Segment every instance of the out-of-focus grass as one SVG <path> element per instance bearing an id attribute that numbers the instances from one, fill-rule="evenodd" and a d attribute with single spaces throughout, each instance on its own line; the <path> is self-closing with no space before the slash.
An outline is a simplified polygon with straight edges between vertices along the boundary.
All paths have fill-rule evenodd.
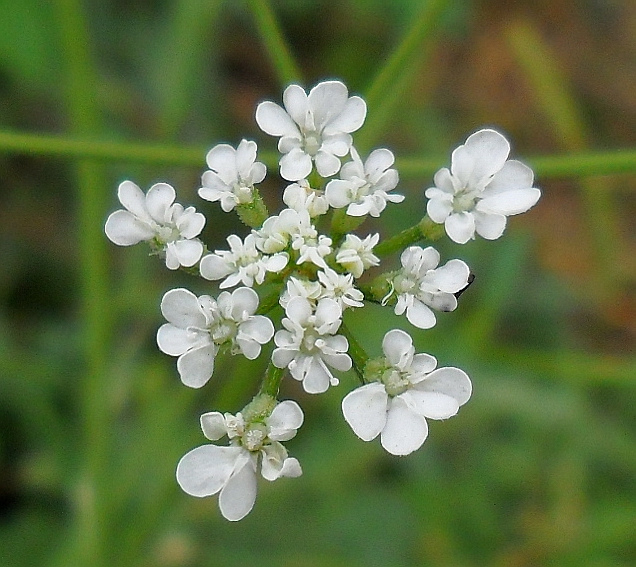
<path id="1" fill-rule="evenodd" d="M 445 364 L 463 367 L 474 380 L 474 397 L 452 421 L 432 423 L 430 438 L 419 452 L 403 459 L 386 456 L 377 443 L 364 444 L 351 433 L 339 413 L 340 399 L 356 382 L 352 375 L 323 396 L 307 396 L 291 381 L 284 382 L 282 396 L 298 399 L 306 413 L 305 424 L 288 447 L 304 466 L 302 478 L 261 484 L 255 510 L 238 525 L 221 520 L 215 498 L 196 500 L 178 491 L 173 472 L 179 456 L 204 440 L 198 429 L 198 415 L 206 410 L 238 411 L 256 389 L 264 363 L 234 359 L 220 362 L 213 380 L 200 392 L 181 386 L 172 359 L 158 353 L 154 344 L 162 292 L 177 285 L 210 292 L 210 284 L 165 270 L 141 248 L 114 249 L 100 235 L 119 181 L 129 177 L 144 187 L 161 179 L 175 184 L 183 202 L 196 203 L 209 217 L 204 237 L 213 249 L 240 227 L 233 217 L 194 198 L 205 155 L 198 168 L 109 157 L 97 165 L 64 155 L 44 158 L 25 150 L 0 155 L 0 563 L 4 565 L 280 565 L 317 566 L 502 565 L 627 566 L 636 562 L 636 359 L 633 354 L 636 330 L 634 227 L 634 176 L 628 175 L 578 179 L 573 161 L 564 179 L 539 178 L 545 196 L 535 210 L 511 222 L 504 239 L 463 246 L 439 242 L 443 258 L 463 257 L 478 275 L 455 314 L 441 314 L 436 329 L 413 333 L 417 346 Z M 635 148 L 636 108 L 631 97 L 636 77 L 630 30 L 636 14 L 631 3 L 589 3 L 575 10 L 564 0 L 532 8 L 518 3 L 417 1 L 255 1 L 93 2 L 24 0 L 0 5 L 0 130 L 80 136 L 96 142 L 144 140 L 154 145 L 201 147 L 253 137 L 269 152 L 274 142 L 259 133 L 252 117 L 256 101 L 280 97 L 283 79 L 302 74 L 307 87 L 320 78 L 341 77 L 354 92 L 370 93 L 368 143 L 387 145 L 415 168 L 436 161 L 481 124 L 496 125 L 511 135 L 517 155 L 548 155 L 559 150 Z M 406 175 L 402 187 L 410 205 L 392 207 L 368 229 L 388 234 L 418 221 L 424 210 L 422 191 L 431 178 Z M 406 323 L 376 306 L 352 314 L 347 324 L 370 353 L 376 353 L 385 330 Z M 279 203 L 278 184 L 266 184 L 268 202 Z M 581 161 L 580 173 L 595 173 Z M 583 142 L 572 132 L 585 131 Z"/>

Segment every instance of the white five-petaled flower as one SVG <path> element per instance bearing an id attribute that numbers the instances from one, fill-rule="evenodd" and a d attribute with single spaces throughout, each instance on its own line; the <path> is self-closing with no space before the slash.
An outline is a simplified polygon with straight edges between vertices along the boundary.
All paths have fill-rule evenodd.
<path id="1" fill-rule="evenodd" d="M 166 266 L 173 271 L 181 266 L 190 267 L 198 262 L 203 252 L 203 244 L 196 238 L 201 232 L 205 223 L 205 218 L 202 213 L 197 213 L 194 207 L 185 208 L 175 201 L 175 192 L 173 187 L 165 183 L 158 183 L 152 186 L 146 194 L 132 181 L 124 181 L 118 186 L 118 199 L 126 210 L 119 210 L 110 214 L 105 225 L 105 233 L 110 240 L 119 246 L 130 246 L 146 240 L 165 256 Z"/>
<path id="2" fill-rule="evenodd" d="M 373 254 L 373 248 L 379 243 L 379 234 L 368 235 L 365 239 L 360 239 L 356 234 L 347 234 L 345 240 L 337 251 L 335 260 L 356 278 L 360 277 L 367 268 L 371 267 L 378 266 L 380 262 L 379 258 Z"/>
<path id="3" fill-rule="evenodd" d="M 312 218 L 325 214 L 329 208 L 329 204 L 325 196 L 322 191 L 313 190 L 310 186 L 307 180 L 303 179 L 288 186 L 283 193 L 283 202 L 290 208 L 299 212 L 306 210 Z"/>
<path id="4" fill-rule="evenodd" d="M 379 149 L 372 151 L 364 164 L 353 145 L 350 150 L 352 161 L 343 165 L 340 174 L 340 179 L 332 180 L 326 185 L 325 193 L 330 206 L 337 208 L 347 207 L 346 213 L 351 216 L 363 216 L 369 214 L 373 217 L 378 217 L 385 208 L 387 202 L 399 203 L 404 200 L 404 196 L 389 193 L 398 183 L 398 171 L 390 167 L 394 161 L 394 155 L 387 149 Z"/>
<path id="5" fill-rule="evenodd" d="M 280 305 L 285 308 L 291 298 L 299 296 L 307 299 L 313 303 L 319 299 L 320 299 L 323 289 L 319 281 L 311 281 L 306 279 L 290 276 L 287 282 L 285 291 L 281 295 L 279 301 Z"/>
<path id="6" fill-rule="evenodd" d="M 443 266 L 437 267 L 441 256 L 433 247 L 422 248 L 417 246 L 413 246 L 405 249 L 401 256 L 402 270 L 392 279 L 393 292 L 397 293 L 397 302 L 395 308 L 395 314 L 400 315 L 406 311 L 406 316 L 409 322 L 418 328 L 425 329 L 432 328 L 436 323 L 436 318 L 431 308 L 441 311 L 451 311 L 457 308 L 457 300 L 455 294 L 467 286 L 470 273 L 468 266 L 462 261 L 457 259 L 450 260 Z"/>
<path id="7" fill-rule="evenodd" d="M 299 477 L 303 472 L 297 459 L 290 457 L 281 442 L 292 439 L 303 422 L 303 412 L 296 402 L 287 400 L 279 403 L 267 417 L 246 423 L 240 412 L 236 415 L 209 412 L 201 416 L 201 425 L 204 435 L 213 442 L 227 434 L 230 440 L 230 446 L 204 445 L 195 448 L 182 457 L 177 466 L 176 475 L 178 483 L 185 492 L 195 497 L 204 497 L 219 493 L 219 506 L 222 516 L 231 521 L 237 521 L 245 517 L 253 508 L 257 492 L 257 475 L 259 468 L 262 476 L 270 482 L 282 477 Z"/>
<path id="8" fill-rule="evenodd" d="M 338 380 L 333 375 L 329 367 L 345 372 L 351 368 L 352 362 L 347 353 L 348 341 L 343 335 L 336 335 L 341 323 L 342 309 L 335 300 L 328 298 L 320 299 L 315 309 L 307 298 L 298 296 L 290 298 L 285 309 L 287 317 L 281 321 L 285 329 L 277 331 L 274 340 L 277 347 L 272 354 L 272 363 L 279 368 L 288 367 L 293 378 L 302 382 L 306 393 L 321 393 L 327 390 L 330 385 L 338 385 Z"/>
<path id="9" fill-rule="evenodd" d="M 251 288 L 243 287 L 231 292 L 222 292 L 217 300 L 207 295 L 198 297 L 188 290 L 179 288 L 168 291 L 164 296 L 161 303 L 161 311 L 168 322 L 160 327 L 157 334 L 157 343 L 161 351 L 169 355 L 178 357 L 177 368 L 183 384 L 195 388 L 202 387 L 212 376 L 215 358 L 221 345 L 230 344 L 232 355 L 240 352 L 251 361 L 260 355 L 262 345 L 267 343 L 274 334 L 273 324 L 266 316 L 254 315 L 259 303 L 258 295 Z"/>
<path id="10" fill-rule="evenodd" d="M 223 211 L 228 212 L 234 209 L 236 205 L 250 204 L 253 200 L 254 184 L 260 183 L 266 176 L 266 166 L 262 163 L 256 161 L 257 146 L 255 142 L 243 139 L 236 149 L 227 144 L 220 144 L 212 148 L 206 156 L 206 161 L 209 168 L 202 176 L 202 186 L 198 192 L 200 197 L 211 202 L 220 201 Z"/>
<path id="11" fill-rule="evenodd" d="M 255 284 L 262 284 L 267 272 L 280 272 L 287 264 L 289 256 L 285 253 L 277 253 L 270 256 L 264 255 L 256 249 L 256 237 L 253 233 L 246 236 L 244 243 L 237 235 L 231 235 L 226 238 L 230 247 L 230 251 L 216 250 L 214 254 L 209 254 L 203 257 L 200 263 L 200 272 L 203 277 L 209 280 L 216 280 L 223 279 L 219 287 L 223 289 L 242 284 L 251 287 Z"/>
<path id="12" fill-rule="evenodd" d="M 321 298 L 325 297 L 334 299 L 340 306 L 343 311 L 349 307 L 364 307 L 363 302 L 364 296 L 363 292 L 355 287 L 353 283 L 353 276 L 351 273 L 347 274 L 340 274 L 327 267 L 323 270 L 317 273 L 319 281 L 322 286 Z"/>
<path id="13" fill-rule="evenodd" d="M 260 128 L 268 134 L 279 137 L 278 149 L 283 155 L 280 161 L 280 173 L 283 178 L 290 181 L 296 181 L 306 178 L 312 170 L 312 161 L 315 162 L 318 173 L 323 177 L 335 175 L 341 168 L 340 158 L 347 154 L 352 144 L 351 133 L 362 127 L 366 114 L 366 103 L 358 96 L 349 97 L 347 88 L 341 81 L 327 81 L 317 84 L 307 95 L 303 88 L 294 84 L 286 88 L 283 94 L 284 109 L 270 101 L 259 103 L 256 112 L 256 120 Z"/>
<path id="14" fill-rule="evenodd" d="M 507 216 L 523 213 L 536 204 L 541 194 L 539 189 L 533 187 L 533 171 L 517 160 L 507 160 L 511 148 L 505 137 L 492 129 L 483 129 L 469 136 L 465 143 L 452 151 L 451 168 L 441 168 L 434 177 L 435 186 L 426 190 L 428 216 L 435 222 L 444 223 L 447 234 L 455 242 L 463 244 L 474 238 L 476 233 L 489 240 L 500 238 L 505 228 Z"/>
<path id="15" fill-rule="evenodd" d="M 434 357 L 427 354 L 416 354 L 410 336 L 403 331 L 394 328 L 385 335 L 382 345 L 385 357 L 375 366 L 377 380 L 351 391 L 342 401 L 342 408 L 345 419 L 358 437 L 365 441 L 370 441 L 380 435 L 382 447 L 390 453 L 396 455 L 406 455 L 418 449 L 429 435 L 426 419 L 446 419 L 456 414 L 459 408 L 470 398 L 472 387 L 469 377 L 460 369 L 449 367 L 435 369 L 437 363 Z"/>

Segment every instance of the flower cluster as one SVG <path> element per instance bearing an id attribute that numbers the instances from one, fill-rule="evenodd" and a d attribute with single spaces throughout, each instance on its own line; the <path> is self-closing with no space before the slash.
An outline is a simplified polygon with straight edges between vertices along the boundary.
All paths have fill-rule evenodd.
<path id="1" fill-rule="evenodd" d="M 417 352 L 410 334 L 398 328 L 387 331 L 378 357 L 368 356 L 345 322 L 348 312 L 372 303 L 388 306 L 419 330 L 436 326 L 436 312 L 451 312 L 474 277 L 465 262 L 455 258 L 442 263 L 438 250 L 418 244 L 441 236 L 440 224 L 453 242 L 464 244 L 478 235 L 491 240 L 503 235 L 507 216 L 527 211 L 541 196 L 529 167 L 508 158 L 510 147 L 503 135 L 489 128 L 472 134 L 452 155 L 450 169 L 442 168 L 434 177 L 435 186 L 426 190 L 428 216 L 415 226 L 381 240 L 379 233 L 353 233 L 369 217 L 379 217 L 389 204 L 400 204 L 406 197 L 395 192 L 400 180 L 391 150 L 380 148 L 361 158 L 351 136 L 364 124 L 367 104 L 338 81 L 325 81 L 307 91 L 293 84 L 283 92 L 283 106 L 269 101 L 258 104 L 255 121 L 265 133 L 278 138 L 280 176 L 286 183 L 281 192 L 282 207 L 270 215 L 259 188 L 268 171 L 257 159 L 257 143 L 244 139 L 235 147 L 221 143 L 210 150 L 198 194 L 203 200 L 219 203 L 223 212 L 235 212 L 247 227 L 245 235 L 227 235 L 228 249 L 209 251 L 198 238 L 206 221 L 202 214 L 175 202 L 174 188 L 162 182 L 152 186 L 146 194 L 129 180 L 120 184 L 118 196 L 124 208 L 109 215 L 104 232 L 113 243 L 126 246 L 145 241 L 170 269 L 182 268 L 218 285 L 218 294 L 198 296 L 184 287 L 165 292 L 160 309 L 167 322 L 156 332 L 159 350 L 177 358 L 177 370 L 184 385 L 200 389 L 213 377 L 216 357 L 226 353 L 257 360 L 263 351 L 269 360 L 260 388 L 250 403 L 235 415 L 209 411 L 199 418 L 205 438 L 215 442 L 227 435 L 229 445 L 206 444 L 189 451 L 179 462 L 176 474 L 179 485 L 191 496 L 219 495 L 219 510 L 227 520 L 239 520 L 251 511 L 256 497 L 258 471 L 267 480 L 301 476 L 301 467 L 281 443 L 291 440 L 303 422 L 303 413 L 296 401 L 277 401 L 280 383 L 287 373 L 309 394 L 320 394 L 339 384 L 339 374 L 353 370 L 361 384 L 343 397 L 341 412 L 357 437 L 367 442 L 379 437 L 381 446 L 392 455 L 406 455 L 418 449 L 428 436 L 428 420 L 446 419 L 456 414 L 471 395 L 472 385 L 466 373 L 455 367 L 438 367 L 434 356 Z M 382 259 L 398 253 L 400 268 L 383 270 Z M 276 322 L 271 317 L 277 304 L 285 314 Z"/>

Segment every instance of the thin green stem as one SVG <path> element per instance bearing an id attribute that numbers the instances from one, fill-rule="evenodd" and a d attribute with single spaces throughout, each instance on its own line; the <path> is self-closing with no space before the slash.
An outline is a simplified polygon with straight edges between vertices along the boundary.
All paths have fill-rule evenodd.
<path id="1" fill-rule="evenodd" d="M 544 113 L 555 134 L 555 139 L 568 151 L 580 151 L 590 145 L 590 128 L 584 112 L 571 90 L 568 77 L 558 63 L 558 59 L 533 23 L 528 20 L 520 20 L 508 26 L 508 40 L 519 63 L 533 89 L 539 109 Z M 617 268 L 624 253 L 620 248 L 622 241 L 618 229 L 619 224 L 617 210 L 613 197 L 605 188 L 608 184 L 606 180 L 585 179 L 581 182 L 583 204 L 592 245 L 596 250 L 595 259 L 596 269 L 592 271 L 595 281 L 595 293 L 608 300 L 613 297 L 619 282 Z"/>
<path id="2" fill-rule="evenodd" d="M 437 38 L 436 30 L 439 26 L 439 20 L 450 0 L 427 0 L 418 14 L 414 17 L 410 28 L 404 35 L 402 41 L 375 77 L 367 91 L 365 99 L 372 112 L 358 138 L 357 143 L 359 147 L 370 147 L 392 116 L 399 103 L 403 98 L 404 94 L 426 61 Z"/>
<path id="3" fill-rule="evenodd" d="M 78 493 L 78 515 L 80 530 L 78 542 L 83 563 L 98 566 L 106 563 L 107 550 L 105 517 L 106 503 L 104 473 L 107 468 L 109 431 L 109 416 L 105 382 L 105 371 L 108 361 L 108 342 L 111 329 L 106 264 L 106 243 L 101 229 L 106 195 L 103 172 L 93 161 L 81 160 L 75 166 L 78 196 L 78 208 L 77 212 L 80 265 L 80 286 L 81 304 L 84 320 L 84 344 L 86 371 L 83 377 L 82 388 L 85 469 Z M 90 55 L 90 36 L 81 0 L 57 0 L 55 4 L 60 33 L 62 55 L 66 63 L 66 89 L 69 119 L 73 131 L 80 135 L 90 135 L 99 129 L 100 123 L 95 91 L 96 75 Z"/>
<path id="4" fill-rule="evenodd" d="M 86 137 L 62 135 L 48 135 L 0 131 L 0 153 L 51 156 L 65 158 L 88 158 L 108 162 L 128 162 L 174 166 L 183 166 L 200 168 L 205 166 L 205 155 L 209 147 L 188 147 L 140 142 L 125 142 L 97 140 Z M 524 162 L 531 166 L 540 179 L 579 177 L 602 175 L 636 173 L 636 148 L 620 148 L 608 150 L 572 152 L 562 154 L 521 158 Z M 395 160 L 402 179 L 430 176 L 447 163 L 448 157 L 425 157 L 405 156 Z M 276 167 L 280 156 L 275 152 L 259 152 L 259 160 L 271 167 Z M 609 191 L 613 188 L 606 184 L 602 190 Z"/>
<path id="5" fill-rule="evenodd" d="M 279 80 L 281 84 L 286 85 L 296 81 L 300 81 L 302 77 L 299 67 L 293 57 L 290 49 L 285 40 L 269 1 L 267 0 L 247 0 L 249 7 L 267 51 L 273 64 Z"/>
<path id="6" fill-rule="evenodd" d="M 426 215 L 418 224 L 404 230 L 390 238 L 378 244 L 374 249 L 374 253 L 380 257 L 385 257 L 398 251 L 401 251 L 408 247 L 422 240 L 432 241 L 437 240 L 443 236 L 444 232 L 443 226 L 434 222 Z"/>
<path id="7" fill-rule="evenodd" d="M 352 360 L 354 369 L 363 383 L 364 383 L 363 372 L 364 374 L 364 369 L 369 359 L 369 357 L 364 349 L 343 321 L 338 332 L 346 337 L 349 344 L 348 353 Z"/>
<path id="8" fill-rule="evenodd" d="M 284 373 L 284 369 L 277 368 L 272 362 L 270 362 L 267 369 L 258 394 L 264 394 L 276 399 L 278 395 L 279 389 Z"/>

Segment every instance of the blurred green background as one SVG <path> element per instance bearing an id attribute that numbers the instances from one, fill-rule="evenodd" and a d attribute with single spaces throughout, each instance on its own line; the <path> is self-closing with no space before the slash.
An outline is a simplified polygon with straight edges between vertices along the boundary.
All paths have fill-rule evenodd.
<path id="1" fill-rule="evenodd" d="M 636 564 L 636 237 L 636 5 L 628 0 L 538 0 L 534 2 L 419 0 L 227 0 L 4 0 L 0 5 L 0 560 L 2 566 L 276 566 L 323 567 L 487 566 L 567 566 L 618 567 Z M 381 222 L 367 222 L 361 231 L 389 234 L 417 222 L 426 209 L 423 194 L 434 170 L 448 162 L 450 150 L 482 125 L 496 126 L 512 138 L 514 154 L 535 166 L 544 197 L 530 213 L 511 220 L 502 240 L 458 245 L 440 241 L 441 257 L 466 259 L 477 277 L 455 313 L 441 315 L 436 329 L 420 332 L 377 307 L 355 314 L 349 325 L 373 355 L 386 329 L 399 325 L 413 333 L 418 349 L 466 370 L 474 382 L 474 397 L 452 421 L 432 423 L 429 439 L 418 453 L 400 459 L 354 437 L 340 415 L 340 400 L 356 381 L 348 375 L 325 395 L 311 397 L 286 380 L 281 395 L 300 401 L 307 420 L 289 447 L 305 469 L 301 479 L 261 482 L 255 510 L 237 525 L 221 519 L 215 497 L 198 500 L 181 493 L 173 476 L 179 456 L 205 441 L 197 425 L 202 410 L 238 411 L 256 390 L 264 362 L 233 359 L 220 363 L 211 382 L 203 390 L 191 391 L 180 384 L 173 359 L 158 352 L 154 341 L 162 292 L 178 285 L 213 293 L 209 283 L 168 271 L 142 247 L 118 249 L 103 237 L 104 218 L 117 207 L 116 184 L 130 178 L 144 188 L 161 179 L 177 186 L 180 202 L 195 204 L 208 218 L 204 238 L 212 249 L 230 232 L 246 233 L 234 218 L 195 196 L 207 147 L 254 138 L 262 149 L 274 150 L 274 141 L 260 133 L 252 116 L 259 100 L 280 100 L 283 87 L 294 77 L 308 87 L 325 78 L 339 78 L 369 101 L 368 121 L 355 140 L 367 148 L 386 145 L 398 155 L 406 205 L 389 207 Z M 265 196 L 275 211 L 281 189 L 272 162 Z"/>

